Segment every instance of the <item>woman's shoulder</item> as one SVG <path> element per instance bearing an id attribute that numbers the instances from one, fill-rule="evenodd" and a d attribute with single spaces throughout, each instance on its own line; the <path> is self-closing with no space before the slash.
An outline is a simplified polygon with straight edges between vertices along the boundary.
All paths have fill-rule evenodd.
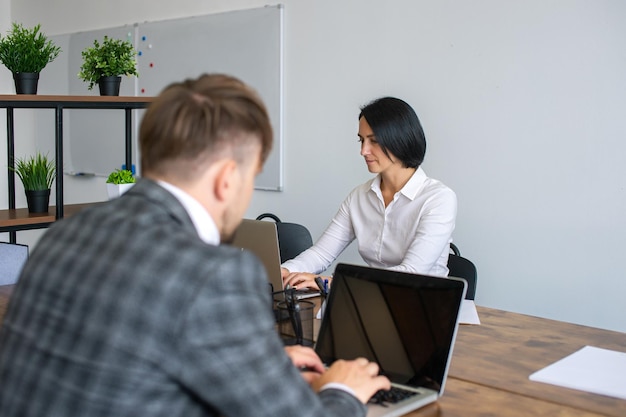
<path id="1" fill-rule="evenodd" d="M 428 178 L 425 182 L 425 188 L 426 188 L 442 193 L 451 194 L 455 194 L 454 191 L 440 180 L 432 178 Z"/>
<path id="2" fill-rule="evenodd" d="M 456 194 L 453 190 L 440 180 L 423 175 L 422 185 L 415 197 L 421 196 L 420 200 L 425 199 L 434 202 L 444 203 L 446 202 L 456 206 L 457 199 Z"/>

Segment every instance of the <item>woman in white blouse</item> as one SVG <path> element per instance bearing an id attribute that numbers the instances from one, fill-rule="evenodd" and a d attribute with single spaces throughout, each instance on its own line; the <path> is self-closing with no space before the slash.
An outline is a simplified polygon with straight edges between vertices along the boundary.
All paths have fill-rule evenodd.
<path id="1" fill-rule="evenodd" d="M 333 220 L 316 243 L 297 257 L 282 264 L 282 275 L 285 283 L 297 288 L 316 287 L 314 279 L 316 275 L 326 270 L 348 245 L 356 238 L 360 255 L 369 266 L 436 276 L 448 276 L 447 264 L 449 249 L 457 211 L 456 193 L 440 182 L 428 177 L 420 166 L 424 159 L 426 144 L 424 133 L 417 115 L 405 101 L 391 97 L 383 97 L 373 101 L 361 109 L 358 134 L 361 150 L 369 171 L 377 175 L 372 179 L 354 189 L 343 202 Z"/>

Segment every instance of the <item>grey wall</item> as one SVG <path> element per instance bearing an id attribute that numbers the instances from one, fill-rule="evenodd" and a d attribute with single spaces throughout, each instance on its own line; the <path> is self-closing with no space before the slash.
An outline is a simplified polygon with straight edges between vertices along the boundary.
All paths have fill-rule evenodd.
<path id="1" fill-rule="evenodd" d="M 349 190 L 369 177 L 356 140 L 358 106 L 380 95 L 397 95 L 412 104 L 422 119 L 429 145 L 424 166 L 427 173 L 451 186 L 459 196 L 459 212 L 454 240 L 479 269 L 478 304 L 626 332 L 626 273 L 619 268 L 624 246 L 626 196 L 625 191 L 626 25 L 626 3 L 619 0 L 418 1 L 330 0 L 305 1 L 285 0 L 284 192 L 256 192 L 248 214 L 251 218 L 264 211 L 273 211 L 285 220 L 304 223 L 318 237 Z M 265 5 L 262 0 L 198 2 L 193 0 L 140 2 L 67 0 L 46 4 L 33 0 L 10 1 L 12 19 L 29 24 L 41 22 L 46 32 L 56 34 Z M 104 190 L 95 192 L 81 182 L 69 181 L 67 200 L 104 199 Z M 341 260 L 362 263 L 352 247 Z M 0 73 L 0 85 L 5 85 L 8 74 Z"/>

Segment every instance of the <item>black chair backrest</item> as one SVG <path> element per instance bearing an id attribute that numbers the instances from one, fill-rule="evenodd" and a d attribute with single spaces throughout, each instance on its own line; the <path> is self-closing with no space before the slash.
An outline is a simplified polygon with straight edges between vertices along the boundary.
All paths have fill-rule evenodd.
<path id="1" fill-rule="evenodd" d="M 272 218 L 276 223 L 280 251 L 281 263 L 294 258 L 306 249 L 310 248 L 313 244 L 311 235 L 308 229 L 304 226 L 299 224 L 283 222 L 275 215 L 271 213 L 263 213 L 256 218 L 256 220 L 261 220 L 265 218 Z"/>
<path id="2" fill-rule="evenodd" d="M 465 279 L 467 283 L 466 299 L 473 300 L 474 301 L 477 283 L 477 270 L 475 265 L 469 260 L 461 256 L 458 247 L 451 242 L 450 247 L 453 252 L 449 256 L 448 262 L 449 276 Z"/>

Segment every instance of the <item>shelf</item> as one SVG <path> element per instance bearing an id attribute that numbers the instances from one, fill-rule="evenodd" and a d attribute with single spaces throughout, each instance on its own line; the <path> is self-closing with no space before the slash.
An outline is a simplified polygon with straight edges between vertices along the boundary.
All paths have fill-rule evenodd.
<path id="1" fill-rule="evenodd" d="M 153 101 L 155 97 L 115 96 L 80 96 L 58 95 L 23 95 L 0 95 L 0 108 L 53 108 L 76 109 L 136 109 L 145 108 L 147 104 Z"/>
<path id="2" fill-rule="evenodd" d="M 86 96 L 62 95 L 16 95 L 0 95 L 0 108 L 6 109 L 7 121 L 7 150 L 8 210 L 0 210 L 0 232 L 10 232 L 10 243 L 16 243 L 16 232 L 20 230 L 39 229 L 47 227 L 55 221 L 73 213 L 92 204 L 65 205 L 63 201 L 63 114 L 65 109 L 112 109 L 123 110 L 125 114 L 125 162 L 128 167 L 132 166 L 132 110 L 144 109 L 153 101 L 155 97 L 117 96 L 98 96 L 94 95 Z M 14 158 L 15 147 L 14 124 L 14 113 L 15 109 L 50 109 L 54 111 L 55 118 L 54 125 L 56 173 L 56 199 L 57 207 L 50 207 L 49 212 L 42 214 L 30 214 L 26 208 L 22 209 L 15 208 L 15 175 L 12 170 Z"/>
<path id="3" fill-rule="evenodd" d="M 0 232 L 8 232 L 16 230 L 35 229 L 48 227 L 52 223 L 56 221 L 56 206 L 50 206 L 48 213 L 29 213 L 27 208 L 11 209 L 0 210 Z M 64 205 L 64 213 L 65 217 L 70 216 L 85 208 L 99 204 L 100 203 L 86 203 L 80 204 Z"/>

